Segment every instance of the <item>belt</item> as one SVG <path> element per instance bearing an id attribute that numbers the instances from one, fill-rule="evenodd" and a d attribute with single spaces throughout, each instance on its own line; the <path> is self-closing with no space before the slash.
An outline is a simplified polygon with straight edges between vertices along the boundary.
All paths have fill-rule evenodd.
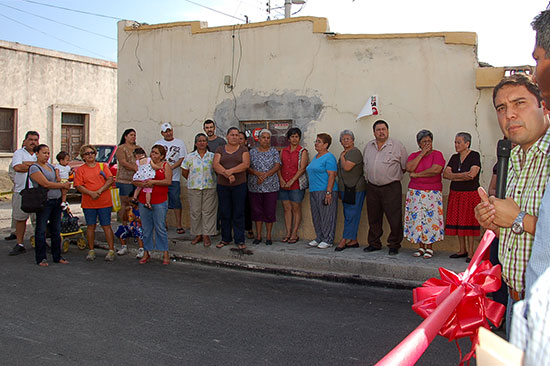
<path id="1" fill-rule="evenodd" d="M 511 298 L 515 301 L 519 301 L 524 299 L 525 293 L 524 291 L 519 292 L 509 287 L 508 286 L 508 291 Z"/>

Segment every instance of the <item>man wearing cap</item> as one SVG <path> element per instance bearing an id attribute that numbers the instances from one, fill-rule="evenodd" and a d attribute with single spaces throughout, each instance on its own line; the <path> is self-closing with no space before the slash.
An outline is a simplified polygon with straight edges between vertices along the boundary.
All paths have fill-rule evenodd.
<path id="1" fill-rule="evenodd" d="M 169 186 L 168 197 L 168 208 L 173 210 L 175 214 L 177 226 L 177 233 L 180 234 L 186 233 L 182 225 L 182 206 L 180 198 L 180 189 L 181 165 L 187 153 L 186 147 L 183 141 L 174 137 L 172 125 L 168 122 L 161 124 L 161 132 L 163 139 L 158 140 L 155 144 L 164 146 L 166 150 L 166 160 L 171 167 L 173 172 L 171 185 Z"/>
<path id="2" fill-rule="evenodd" d="M 224 138 L 220 137 L 215 134 L 216 130 L 216 126 L 214 121 L 210 119 L 206 119 L 203 124 L 203 129 L 207 136 L 208 140 L 208 147 L 211 152 L 215 153 L 218 147 L 227 144 Z"/>

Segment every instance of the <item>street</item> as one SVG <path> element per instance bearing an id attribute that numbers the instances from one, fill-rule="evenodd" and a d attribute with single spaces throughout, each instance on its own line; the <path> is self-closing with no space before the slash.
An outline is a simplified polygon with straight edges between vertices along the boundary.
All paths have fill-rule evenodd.
<path id="1" fill-rule="evenodd" d="M 411 310 L 412 291 L 334 283 L 226 269 L 189 263 L 173 263 L 163 267 L 158 259 L 140 266 L 133 256 L 118 257 L 114 263 L 103 262 L 104 250 L 99 250 L 96 262 L 85 262 L 85 253 L 73 245 L 64 257 L 70 261 L 69 265 L 52 264 L 45 269 L 34 264 L 34 253 L 27 243 L 27 254 L 11 257 L 6 254 L 14 243 L 0 240 L 0 271 L 3 279 L 0 292 L 2 363 L 12 365 L 144 365 L 148 364 L 163 365 L 311 365 L 374 364 L 420 323 L 422 319 Z M 459 363 L 457 346 L 438 336 L 417 364 L 422 365 L 449 365 Z M 465 342 L 460 345 L 466 351 L 470 344 Z"/>

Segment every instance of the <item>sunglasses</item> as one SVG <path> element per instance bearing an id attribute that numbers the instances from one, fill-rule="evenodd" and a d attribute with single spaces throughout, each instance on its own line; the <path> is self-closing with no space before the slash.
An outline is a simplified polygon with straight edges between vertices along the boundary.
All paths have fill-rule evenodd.
<path id="1" fill-rule="evenodd" d="M 88 152 L 83 153 L 83 155 L 96 155 L 96 152 L 92 151 L 88 151 Z"/>

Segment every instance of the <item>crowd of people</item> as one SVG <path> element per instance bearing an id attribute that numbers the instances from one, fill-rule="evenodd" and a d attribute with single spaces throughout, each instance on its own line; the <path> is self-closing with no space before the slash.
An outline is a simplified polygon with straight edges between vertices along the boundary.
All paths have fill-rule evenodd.
<path id="1" fill-rule="evenodd" d="M 235 127 L 229 127 L 225 139 L 217 136 L 215 122 L 207 119 L 203 124 L 204 133 L 195 135 L 192 152 L 188 153 L 184 141 L 175 138 L 171 123 L 163 123 L 160 132 L 163 138 L 158 140 L 148 153 L 138 144 L 136 131 L 130 128 L 123 132 L 116 154 L 118 165 L 116 177 L 112 176 L 109 167 L 96 161 L 97 149 L 89 143 L 81 147 L 79 154 L 84 164 L 74 171 L 74 186 L 81 194 L 88 246 L 87 261 L 96 259 L 94 247 L 96 226 L 99 221 L 109 248 L 104 260 L 113 261 L 116 255 L 128 254 L 128 239 L 133 238 L 139 243 L 137 257 L 142 265 L 150 261 L 150 250 L 163 251 L 163 264 L 169 264 L 167 225 L 168 210 L 174 211 L 177 234 L 183 234 L 180 179 L 186 178 L 192 239 L 191 244 L 203 243 L 206 248 L 212 245 L 211 237 L 221 233 L 221 240 L 215 245 L 218 249 L 234 243 L 232 250 L 252 254 L 246 245 L 246 236 L 255 244 L 272 245 L 275 240 L 293 245 L 299 241 L 298 231 L 302 222 L 302 202 L 308 189 L 314 237 L 307 246 L 326 249 L 334 246 L 335 252 L 359 247 L 358 232 L 365 199 L 369 226 L 367 252 L 380 251 L 384 214 L 391 228 L 387 242 L 390 255 L 398 254 L 403 238 L 419 246 L 414 256 L 428 259 L 433 256 L 433 245 L 448 235 L 459 235 L 460 250 L 450 257 L 472 259 L 475 238 L 481 229 L 474 215 L 474 208 L 480 201 L 477 190 L 481 165 L 479 153 L 470 150 L 471 134 L 464 132 L 457 133 L 455 140 L 456 154 L 451 157 L 447 165 L 441 152 L 433 148 L 433 133 L 427 130 L 418 131 L 416 139 L 420 149 L 409 155 L 401 142 L 389 137 L 389 124 L 381 119 L 372 125 L 374 138 L 361 150 L 355 146 L 355 136 L 352 130 L 342 130 L 339 136 L 342 151 L 338 157 L 329 151 L 333 137 L 325 132 L 317 134 L 312 158 L 302 144 L 302 131 L 297 127 L 290 128 L 286 135 L 289 145 L 279 150 L 271 145 L 272 131 L 263 128 L 256 136 L 257 146 L 249 146 L 246 134 Z M 59 218 L 55 219 L 66 206 L 66 193 L 71 185 L 65 177 L 69 175 L 67 152 L 61 152 L 56 156 L 60 164 L 51 165 L 48 145 L 39 145 L 39 134 L 29 130 L 21 148 L 15 152 L 12 164 L 15 174 L 15 187 L 12 201 L 17 243 L 9 255 L 24 253 L 23 237 L 28 214 L 20 209 L 20 194 L 28 173 L 33 184 L 49 189 L 47 209 L 37 214 L 36 237 L 37 244 L 37 264 L 46 265 L 47 261 L 44 250 L 46 222 L 51 229 L 53 262 L 67 262 L 59 254 Z M 114 233 L 111 226 L 112 197 L 111 189 L 114 183 L 119 192 L 121 208 L 118 213 L 121 224 Z M 285 236 L 274 240 L 272 235 L 278 200 L 283 205 Z M 445 224 L 443 211 L 442 178 L 451 179 L 451 190 Z M 343 205 L 344 225 L 341 241 L 335 243 L 338 200 Z M 403 216 L 401 179 L 408 172 L 410 177 Z M 121 246 L 115 254 L 115 238 L 119 239 Z"/>

